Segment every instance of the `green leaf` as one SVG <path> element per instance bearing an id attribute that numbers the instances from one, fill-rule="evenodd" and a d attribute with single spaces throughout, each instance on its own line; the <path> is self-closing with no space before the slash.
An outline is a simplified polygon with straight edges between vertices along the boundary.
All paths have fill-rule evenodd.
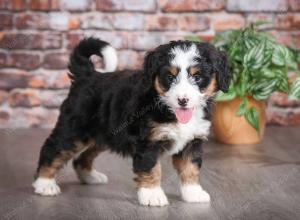
<path id="1" fill-rule="evenodd" d="M 236 116 L 240 117 L 241 116 L 245 114 L 247 110 L 248 100 L 245 98 L 242 103 L 241 103 L 237 112 L 236 111 Z"/>
<path id="2" fill-rule="evenodd" d="M 234 99 L 237 95 L 235 90 L 232 85 L 231 87 L 230 85 L 229 91 L 226 93 L 225 93 L 221 91 L 218 92 L 215 98 L 216 101 L 229 101 Z"/>
<path id="3" fill-rule="evenodd" d="M 256 108 L 252 107 L 253 108 L 248 109 L 245 114 L 245 118 L 250 125 L 259 133 L 259 116 L 257 111 Z"/>
<path id="4" fill-rule="evenodd" d="M 289 99 L 293 100 L 300 99 L 300 77 L 298 77 L 293 83 L 290 90 L 289 95 Z"/>

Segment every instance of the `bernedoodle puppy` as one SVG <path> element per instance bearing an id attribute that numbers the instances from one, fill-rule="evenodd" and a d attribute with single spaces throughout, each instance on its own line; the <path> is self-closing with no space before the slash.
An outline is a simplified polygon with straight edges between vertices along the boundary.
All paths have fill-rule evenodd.
<path id="1" fill-rule="evenodd" d="M 199 185 L 199 173 L 202 162 L 202 143 L 209 135 L 211 106 L 214 96 L 218 90 L 227 92 L 230 82 L 230 75 L 226 56 L 208 43 L 199 43 L 187 41 L 173 41 L 167 44 L 161 45 L 146 54 L 143 69 L 134 71 L 133 70 L 115 71 L 117 60 L 116 52 L 108 43 L 94 38 L 88 38 L 81 41 L 71 54 L 69 67 L 72 83 L 68 96 L 60 108 L 60 115 L 56 125 L 42 147 L 36 175 L 33 185 L 36 193 L 45 196 L 52 196 L 60 193 L 60 189 L 55 180 L 56 174 L 62 166 L 72 159 L 74 168 L 81 182 L 87 184 L 98 184 L 107 183 L 107 177 L 93 168 L 93 161 L 99 153 L 108 150 L 124 156 L 132 157 L 138 200 L 141 205 L 156 206 L 163 206 L 168 204 L 168 200 L 160 185 L 161 181 L 161 168 L 160 161 L 164 153 L 172 156 L 174 167 L 178 174 L 181 182 L 180 187 L 183 200 L 189 202 L 210 202 L 210 195 Z M 90 60 L 91 55 L 97 55 L 103 58 L 105 66 L 104 70 L 96 71 L 93 64 Z"/>

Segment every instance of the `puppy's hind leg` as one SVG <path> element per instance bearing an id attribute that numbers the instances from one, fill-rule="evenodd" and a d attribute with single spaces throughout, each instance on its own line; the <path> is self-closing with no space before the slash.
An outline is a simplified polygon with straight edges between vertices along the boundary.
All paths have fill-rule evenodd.
<path id="1" fill-rule="evenodd" d="M 46 141 L 41 150 L 40 155 L 38 167 L 34 183 L 32 184 L 35 190 L 35 193 L 45 196 L 52 196 L 57 195 L 61 192 L 59 187 L 56 182 L 55 178 L 59 170 L 71 159 L 79 152 L 85 149 L 89 144 L 78 141 L 72 141 L 71 139 L 67 139 L 59 132 L 53 132 L 50 136 Z"/>
<path id="2" fill-rule="evenodd" d="M 73 164 L 73 166 L 81 183 L 86 184 L 103 184 L 108 182 L 108 179 L 106 175 L 97 171 L 97 170 L 93 168 L 93 163 L 94 159 L 98 156 L 99 153 L 104 151 L 104 149 L 98 146 L 94 146 L 81 153 L 78 157 L 74 159 Z"/>

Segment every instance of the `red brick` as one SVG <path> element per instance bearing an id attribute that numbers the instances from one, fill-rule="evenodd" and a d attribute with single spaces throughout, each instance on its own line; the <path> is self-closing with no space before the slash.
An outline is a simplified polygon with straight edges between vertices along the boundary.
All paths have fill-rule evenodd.
<path id="1" fill-rule="evenodd" d="M 50 13 L 49 14 L 49 20 L 50 28 L 56 30 L 68 30 L 69 26 L 69 14 L 65 12 L 52 12 Z"/>
<path id="2" fill-rule="evenodd" d="M 27 4 L 26 0 L 9 0 L 9 4 L 8 8 L 15 11 L 18 11 L 27 9 Z"/>
<path id="3" fill-rule="evenodd" d="M 209 0 L 211 1 L 203 0 L 167 0 L 165 1 L 159 1 L 160 7 L 161 7 L 163 11 L 170 12 L 189 12 L 204 11 L 208 11 L 219 10 L 223 9 L 225 5 L 225 1 L 223 0 Z"/>
<path id="4" fill-rule="evenodd" d="M 91 0 L 60 0 L 60 8 L 64 10 L 73 11 L 88 11 L 91 7 Z"/>
<path id="5" fill-rule="evenodd" d="M 50 128 L 54 127 L 55 123 L 56 123 L 59 112 L 58 110 L 46 109 L 39 107 L 35 107 L 30 109 L 28 108 L 15 108 L 11 113 L 9 122 L 9 126 L 12 127 L 26 128 L 35 127 Z"/>
<path id="6" fill-rule="evenodd" d="M 43 10 L 47 11 L 52 10 L 58 10 L 59 8 L 59 0 L 30 0 L 29 3 L 31 9 L 36 10 Z"/>
<path id="7" fill-rule="evenodd" d="M 145 25 L 144 17 L 142 14 L 128 13 L 123 13 L 121 14 L 116 14 L 112 20 L 112 23 L 115 29 L 120 30 L 143 30 Z"/>
<path id="8" fill-rule="evenodd" d="M 79 18 L 75 16 L 71 16 L 70 18 L 69 16 L 68 28 L 69 30 L 78 29 L 80 28 L 81 24 L 80 20 Z"/>
<path id="9" fill-rule="evenodd" d="M 7 61 L 7 54 L 3 52 L 0 52 L 0 66 L 4 67 L 5 65 L 6 67 Z"/>
<path id="10" fill-rule="evenodd" d="M 40 13 L 33 13 L 29 14 L 25 13 L 27 14 L 20 14 L 16 15 L 15 20 L 15 26 L 19 29 L 45 29 L 49 28 L 49 16 L 48 14 Z"/>
<path id="11" fill-rule="evenodd" d="M 68 94 L 68 90 L 59 90 L 57 91 L 51 90 L 47 91 L 43 91 L 39 92 L 39 97 L 41 101 L 41 105 L 47 108 L 56 108 L 60 107 L 60 106 L 64 100 L 67 96 Z"/>
<path id="12" fill-rule="evenodd" d="M 146 19 L 146 29 L 149 30 L 156 30 L 160 31 L 167 30 L 176 30 L 178 26 L 177 21 L 177 17 L 173 16 L 157 15 L 148 15 Z"/>
<path id="13" fill-rule="evenodd" d="M 8 96 L 8 92 L 4 91 L 0 91 L 0 104 L 2 104 L 7 100 Z"/>
<path id="14" fill-rule="evenodd" d="M 32 75 L 28 83 L 30 88 L 45 89 L 64 89 L 69 88 L 70 84 L 70 80 L 66 71 L 59 71 L 61 72 L 55 71 L 41 71 Z"/>
<path id="15" fill-rule="evenodd" d="M 108 29 L 108 30 L 112 29 L 112 22 L 113 16 L 110 14 L 104 14 L 97 12 L 93 13 L 84 14 L 80 17 L 81 23 L 81 27 L 84 29 L 89 29 L 93 28 L 100 29 Z"/>
<path id="16" fill-rule="evenodd" d="M 84 36 L 82 33 L 71 33 L 67 34 L 67 48 L 69 49 L 73 49 L 80 41 L 81 40 L 85 37 Z"/>
<path id="17" fill-rule="evenodd" d="M 7 0 L 0 0 L 0 9 L 7 9 Z"/>
<path id="18" fill-rule="evenodd" d="M 96 3 L 96 8 L 101 11 L 137 11 L 150 12 L 154 12 L 156 9 L 156 1 L 154 0 L 141 1 L 133 0 L 97 0 Z"/>
<path id="19" fill-rule="evenodd" d="M 42 103 L 41 102 L 39 98 L 39 94 L 35 91 L 30 89 L 21 90 L 23 89 L 16 89 L 12 91 L 9 96 L 9 103 L 11 107 L 33 107 L 38 106 Z"/>
<path id="20" fill-rule="evenodd" d="M 212 25 L 214 30 L 217 31 L 221 31 L 231 29 L 238 29 L 244 26 L 245 24 L 245 20 L 243 16 L 235 14 L 216 14 L 212 16 Z"/>
<path id="21" fill-rule="evenodd" d="M 267 112 L 267 120 L 269 124 L 288 125 L 296 125 L 300 124 L 300 110 L 296 108 L 295 109 L 291 108 L 285 108 L 287 109 L 281 108 L 269 108 Z"/>
<path id="22" fill-rule="evenodd" d="M 300 49 L 300 34 L 294 33 L 284 32 L 270 31 L 270 32 L 275 38 L 277 42 L 285 45 L 296 49 Z"/>
<path id="23" fill-rule="evenodd" d="M 300 1 L 298 0 L 289 0 L 289 6 L 292 11 L 300 11 Z"/>
<path id="24" fill-rule="evenodd" d="M 144 58 L 143 54 L 135 51 L 125 50 L 121 51 L 118 51 L 118 69 L 122 70 L 123 69 L 138 69 L 142 68 Z"/>
<path id="25" fill-rule="evenodd" d="M 300 15 L 292 14 L 289 14 L 285 15 L 280 15 L 276 16 L 276 25 L 278 29 L 291 30 L 299 30 L 300 28 Z"/>
<path id="26" fill-rule="evenodd" d="M 208 29 L 210 25 L 210 21 L 208 17 L 200 15 L 188 15 L 184 16 L 181 16 L 179 19 L 179 27 L 181 30 L 190 31 L 202 31 Z"/>
<path id="27" fill-rule="evenodd" d="M 165 35 L 161 34 L 153 34 L 147 33 L 149 34 L 133 34 L 129 35 L 128 46 L 128 48 L 136 50 L 148 50 L 153 49 L 161 44 L 166 43 L 167 39 Z"/>
<path id="28" fill-rule="evenodd" d="M 51 49 L 60 48 L 62 44 L 62 35 L 58 33 L 33 34 L 9 33 L 5 33 L 1 32 L 0 35 L 0 48 L 9 49 Z"/>
<path id="29" fill-rule="evenodd" d="M 0 110 L 0 127 L 3 128 L 7 128 L 7 127 L 9 123 L 10 115 L 8 111 L 4 110 Z"/>
<path id="30" fill-rule="evenodd" d="M 6 29 L 11 29 L 12 27 L 13 22 L 13 18 L 12 14 L 8 13 L 2 13 L 1 11 L 0 16 L 0 28 L 1 30 Z"/>
<path id="31" fill-rule="evenodd" d="M 7 90 L 17 88 L 23 88 L 27 87 L 28 83 L 30 77 L 29 76 L 26 72 L 18 70 L 0 70 L 0 79 L 1 77 L 0 84 L 0 89 L 4 89 Z"/>
<path id="32" fill-rule="evenodd" d="M 49 69 L 66 69 L 68 65 L 69 58 L 69 54 L 67 53 L 47 53 L 44 58 L 44 62 L 43 64 L 44 68 Z"/>
<path id="33" fill-rule="evenodd" d="M 6 66 L 11 67 L 15 67 L 20 69 L 29 70 L 37 69 L 40 66 L 41 62 L 40 57 L 38 54 L 19 52 L 14 52 L 16 53 L 11 53 L 8 57 L 8 59 L 6 65 Z"/>
<path id="34" fill-rule="evenodd" d="M 260 31 L 261 29 L 265 29 L 274 28 L 275 26 L 275 19 L 273 14 L 257 13 L 249 13 L 247 16 L 247 24 L 255 23 L 259 21 L 263 21 L 268 23 L 264 24 L 261 24 L 259 27 Z"/>
<path id="35" fill-rule="evenodd" d="M 275 106 L 282 107 L 299 107 L 300 105 L 300 100 L 294 100 L 292 101 L 288 99 L 288 95 L 283 93 L 275 92 L 277 93 L 272 94 L 272 95 L 269 100 L 270 104 Z"/>
<path id="36" fill-rule="evenodd" d="M 243 12 L 259 11 L 270 12 L 286 12 L 288 9 L 288 5 L 287 0 L 269 0 L 257 1 L 253 2 L 253 0 L 227 0 L 227 3 L 226 7 L 228 11 Z"/>

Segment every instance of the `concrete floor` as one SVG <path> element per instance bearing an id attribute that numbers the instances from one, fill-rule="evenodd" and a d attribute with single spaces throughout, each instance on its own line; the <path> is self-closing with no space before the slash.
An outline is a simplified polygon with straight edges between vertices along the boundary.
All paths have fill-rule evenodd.
<path id="1" fill-rule="evenodd" d="M 0 130 L 0 219 L 22 219 L 26 220 L 55 219 L 69 220 L 86 219 L 220 219 L 256 219 L 260 220 L 269 219 L 288 219 L 295 220 L 300 219 L 300 127 L 268 127 L 264 141 L 260 145 L 250 146 L 230 146 L 220 145 L 213 142 L 207 142 L 204 147 L 204 164 L 202 170 L 201 182 L 204 189 L 210 193 L 212 201 L 209 205 L 183 203 L 179 195 L 178 179 L 167 156 L 163 164 L 163 187 L 169 199 L 170 205 L 162 208 L 153 208 L 139 206 L 137 202 L 135 188 L 131 171 L 131 161 L 122 159 L 118 156 L 105 153 L 101 154 L 96 162 L 97 169 L 108 176 L 110 182 L 106 185 L 88 186 L 79 184 L 70 164 L 60 173 L 58 180 L 63 193 L 56 197 L 41 197 L 34 194 L 31 185 L 41 144 L 49 133 L 49 130 L 34 129 L 22 130 Z"/>

